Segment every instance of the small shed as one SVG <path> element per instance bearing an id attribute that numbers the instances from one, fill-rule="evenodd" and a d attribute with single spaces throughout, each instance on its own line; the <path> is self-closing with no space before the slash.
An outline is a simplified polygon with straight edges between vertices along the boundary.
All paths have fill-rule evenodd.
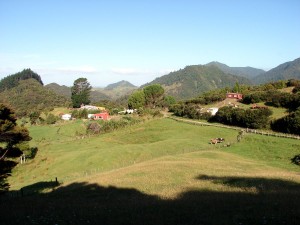
<path id="1" fill-rule="evenodd" d="M 62 120 L 71 120 L 72 116 L 71 114 L 63 114 L 61 117 Z"/>
<path id="2" fill-rule="evenodd" d="M 243 98 L 243 94 L 237 93 L 226 93 L 226 98 L 237 99 L 242 99 Z"/>
<path id="3" fill-rule="evenodd" d="M 100 113 L 94 114 L 94 120 L 100 120 L 98 119 L 108 120 L 109 118 L 109 113 L 107 112 L 104 112 Z"/>

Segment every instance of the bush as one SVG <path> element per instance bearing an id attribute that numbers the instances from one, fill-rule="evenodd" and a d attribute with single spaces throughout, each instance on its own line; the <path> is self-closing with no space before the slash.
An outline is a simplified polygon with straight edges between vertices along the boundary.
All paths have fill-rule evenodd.
<path id="1" fill-rule="evenodd" d="M 276 120 L 271 123 L 271 129 L 275 131 L 279 131 L 279 132 L 295 134 L 300 135 L 300 108 L 299 108 L 294 112 L 293 112 L 286 116 L 277 120 Z"/>
<path id="2" fill-rule="evenodd" d="M 59 118 L 51 113 L 50 112 L 46 118 L 46 121 L 45 119 L 46 124 L 50 125 L 51 124 L 55 124 L 59 119 Z"/>
<path id="3" fill-rule="evenodd" d="M 77 119 L 82 118 L 86 119 L 88 116 L 88 112 L 89 114 L 88 110 L 84 109 L 83 110 L 79 109 L 80 110 L 73 110 L 72 113 L 72 118 L 76 118 Z"/>
<path id="4" fill-rule="evenodd" d="M 143 121 L 141 118 L 129 116 L 125 116 L 118 120 L 113 120 L 105 121 L 101 120 L 92 123 L 87 126 L 87 133 L 97 134 L 98 133 L 106 133 L 111 132 L 118 129 L 123 128 L 139 123 Z"/>
<path id="5" fill-rule="evenodd" d="M 300 154 L 299 154 L 295 156 L 291 159 L 291 162 L 297 165 L 300 165 Z"/>
<path id="6" fill-rule="evenodd" d="M 269 123 L 269 116 L 272 115 L 272 111 L 269 109 L 251 109 L 243 110 L 245 109 L 234 108 L 226 106 L 219 109 L 215 116 L 214 116 L 209 120 L 212 122 L 217 122 L 229 125 L 239 126 L 249 128 L 258 129 L 267 127 Z"/>

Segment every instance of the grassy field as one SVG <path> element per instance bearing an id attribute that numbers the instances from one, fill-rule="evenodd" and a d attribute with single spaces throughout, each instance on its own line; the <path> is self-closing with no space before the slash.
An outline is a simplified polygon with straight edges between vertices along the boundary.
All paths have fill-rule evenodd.
<path id="1" fill-rule="evenodd" d="M 31 144 L 40 148 L 37 157 L 26 164 L 18 166 L 9 180 L 14 191 L 22 187 L 26 190 L 34 190 L 38 193 L 20 198 L 8 198 L 0 203 L 1 218 L 4 224 L 219 224 L 298 224 L 300 217 L 300 179 L 299 175 L 300 167 L 290 163 L 290 158 L 299 153 L 300 145 L 299 140 L 286 139 L 250 134 L 246 134 L 240 142 L 236 143 L 237 131 L 212 127 L 190 125 L 165 118 L 149 121 L 114 132 L 83 139 L 75 138 L 85 131 L 84 122 L 71 122 L 53 126 L 38 126 L 29 128 L 33 139 Z M 214 145 L 209 144 L 209 140 L 216 137 L 222 137 L 232 146 Z M 44 188 L 52 188 L 55 176 L 63 183 L 50 193 L 44 193 Z"/>

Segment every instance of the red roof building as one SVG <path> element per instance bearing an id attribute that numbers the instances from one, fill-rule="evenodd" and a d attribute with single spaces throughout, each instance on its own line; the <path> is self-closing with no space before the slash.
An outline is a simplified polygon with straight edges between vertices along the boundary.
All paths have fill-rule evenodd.
<path id="1" fill-rule="evenodd" d="M 242 99 L 243 97 L 243 95 L 239 93 L 226 93 L 226 98 L 237 99 Z"/>
<path id="2" fill-rule="evenodd" d="M 100 120 L 98 119 L 108 120 L 109 118 L 109 114 L 106 112 L 102 112 L 104 113 L 100 113 L 94 114 L 93 118 L 94 116 L 94 120 Z"/>

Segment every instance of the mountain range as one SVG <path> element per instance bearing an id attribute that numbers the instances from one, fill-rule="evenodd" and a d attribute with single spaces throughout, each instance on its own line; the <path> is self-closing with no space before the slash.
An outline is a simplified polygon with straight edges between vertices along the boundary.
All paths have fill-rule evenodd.
<path id="1" fill-rule="evenodd" d="M 159 77 L 154 80 L 139 87 L 135 86 L 129 82 L 123 80 L 117 83 L 111 84 L 104 88 L 93 88 L 91 92 L 91 98 L 92 102 L 97 102 L 103 100 L 114 100 L 122 98 L 129 95 L 135 90 L 151 84 L 161 84 L 164 88 L 167 95 L 173 95 L 177 100 L 189 99 L 197 96 L 206 91 L 219 88 L 228 87 L 233 87 L 236 83 L 243 84 L 262 84 L 279 80 L 296 79 L 300 79 L 300 57 L 292 61 L 284 63 L 268 71 L 263 70 L 251 67 L 231 67 L 216 61 L 203 65 L 192 65 Z M 41 84 L 41 86 L 59 95 L 70 99 L 71 93 L 71 88 L 66 86 L 53 83 L 44 86 L 40 76 L 29 69 L 26 69 L 21 72 L 8 76 L 0 80 L 0 92 L 16 87 L 19 81 L 32 78 Z M 28 84 L 25 88 L 29 88 Z"/>

